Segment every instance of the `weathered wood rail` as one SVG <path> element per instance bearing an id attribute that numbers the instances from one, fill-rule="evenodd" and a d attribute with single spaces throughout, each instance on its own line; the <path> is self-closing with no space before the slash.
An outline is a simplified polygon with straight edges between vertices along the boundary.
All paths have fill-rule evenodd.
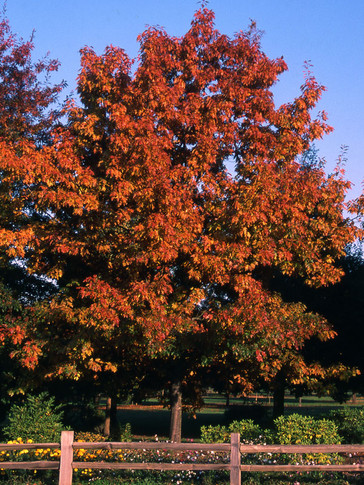
<path id="1" fill-rule="evenodd" d="M 308 453 L 364 453 L 364 445 L 246 445 L 240 443 L 240 436 L 237 432 L 232 434 L 230 443 L 217 443 L 213 444 L 195 443 L 138 442 L 74 442 L 74 431 L 63 431 L 61 438 L 61 443 L 38 443 L 0 444 L 0 451 L 42 449 L 60 449 L 60 460 L 48 461 L 0 462 L 0 469 L 18 469 L 59 470 L 59 485 L 72 485 L 73 469 L 152 470 L 158 470 L 162 471 L 171 470 L 224 470 L 230 472 L 230 485 L 241 485 L 241 471 L 249 472 L 316 471 L 364 472 L 364 464 L 316 465 L 277 465 L 273 464 L 247 465 L 241 465 L 241 454 L 270 453 L 293 453 L 297 454 Z M 78 449 L 89 450 L 154 450 L 222 452 L 230 454 L 230 463 L 166 463 L 156 462 L 144 463 L 94 461 L 90 462 L 82 461 L 73 461 L 73 452 Z"/>

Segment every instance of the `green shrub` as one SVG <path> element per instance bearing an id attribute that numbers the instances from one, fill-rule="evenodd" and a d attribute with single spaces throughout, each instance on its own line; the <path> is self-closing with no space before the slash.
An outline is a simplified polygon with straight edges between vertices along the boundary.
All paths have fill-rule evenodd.
<path id="1" fill-rule="evenodd" d="M 293 414 L 289 416 L 281 416 L 273 421 L 276 428 L 276 436 L 278 444 L 340 444 L 340 438 L 336 424 L 332 421 L 328 419 L 318 419 L 308 416 L 304 416 L 297 414 Z"/>
<path id="2" fill-rule="evenodd" d="M 215 426 L 201 426 L 201 441 L 206 443 L 229 442 L 231 433 L 240 433 L 242 443 L 253 443 L 255 444 L 266 443 L 268 439 L 271 441 L 268 431 L 262 429 L 259 425 L 254 423 L 250 418 L 245 420 L 233 421 L 228 427 L 219 425 Z"/>
<path id="3" fill-rule="evenodd" d="M 276 427 L 274 439 L 277 443 L 284 445 L 295 444 L 340 444 L 341 441 L 336 424 L 332 421 L 327 419 L 316 419 L 312 417 L 295 414 L 288 416 L 281 416 L 273 421 Z M 295 454 L 282 456 L 291 463 L 315 463 L 320 464 L 339 463 L 339 458 L 337 454 L 312 454 L 295 455 Z"/>
<path id="4" fill-rule="evenodd" d="M 364 443 L 364 407 L 357 408 L 357 407 L 349 408 L 351 407 L 346 407 L 331 411 L 330 417 L 335 423 L 337 425 L 339 434 L 343 437 L 344 442 L 349 444 L 351 443 L 360 444 Z"/>
<path id="5" fill-rule="evenodd" d="M 37 396 L 29 395 L 23 405 L 13 405 L 10 410 L 8 417 L 8 424 L 3 430 L 4 436 L 10 440 L 15 440 L 18 438 L 25 440 L 30 439 L 34 442 L 59 442 L 61 432 L 64 428 L 62 421 L 63 414 L 59 406 L 55 406 L 54 399 L 46 393 L 42 393 Z"/>
<path id="6" fill-rule="evenodd" d="M 264 441 L 265 431 L 263 431 L 259 425 L 254 423 L 252 419 L 245 419 L 247 420 L 234 421 L 228 426 L 229 433 L 240 433 L 241 442 L 248 444 L 248 443 L 252 443 L 257 444 Z"/>
<path id="7" fill-rule="evenodd" d="M 130 423 L 127 423 L 123 426 L 125 427 L 121 427 L 120 432 L 120 441 L 123 442 L 127 442 L 132 441 L 132 436 L 131 427 Z"/>
<path id="8" fill-rule="evenodd" d="M 201 441 L 204 443 L 221 443 L 230 441 L 230 433 L 226 427 L 227 426 L 219 426 L 221 425 L 214 426 L 211 425 L 207 426 L 201 426 Z"/>

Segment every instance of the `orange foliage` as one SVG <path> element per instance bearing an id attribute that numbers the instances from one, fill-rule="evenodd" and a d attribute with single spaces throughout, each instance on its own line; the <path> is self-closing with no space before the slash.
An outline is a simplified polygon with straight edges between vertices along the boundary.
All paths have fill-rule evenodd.
<path id="1" fill-rule="evenodd" d="M 154 355 L 171 353 L 180 334 L 215 334 L 223 341 L 232 335 L 267 376 L 282 366 L 282 350 L 298 350 L 314 334 L 326 339 L 333 335 L 325 321 L 307 313 L 302 305 L 284 303 L 278 295 L 271 294 L 262 276 L 272 270 L 303 276 L 309 285 L 326 285 L 340 280 L 341 273 L 334 263 L 355 236 L 355 226 L 343 216 L 344 197 L 349 184 L 338 171 L 329 177 L 321 167 L 304 165 L 297 160 L 311 143 L 331 131 L 324 112 L 314 120 L 310 115 L 324 89 L 308 70 L 300 95 L 292 102 L 276 108 L 271 89 L 287 67 L 283 59 L 270 59 L 261 51 L 259 35 L 254 26 L 230 38 L 214 30 L 214 14 L 204 7 L 196 13 L 189 31 L 181 38 L 171 37 L 162 29 L 150 28 L 139 37 L 141 48 L 136 70 L 132 72 L 132 62 L 123 50 L 110 45 L 101 56 L 88 47 L 83 49 L 78 84 L 81 106 L 69 101 L 65 109 L 67 125 L 52 132 L 52 143 L 39 149 L 29 140 L 9 145 L 4 137 L 0 141 L 1 163 L 15 214 L 27 219 L 27 203 L 42 217 L 19 227 L 5 224 L 1 228 L 2 243 L 10 257 L 24 257 L 30 270 L 57 279 L 63 292 L 44 310 L 50 323 L 47 329 L 54 338 L 42 346 L 59 345 L 67 363 L 54 362 L 54 375 L 66 368 L 69 375 L 77 376 L 80 368 L 95 372 L 118 369 L 126 346 L 135 346 Z M 25 182 L 20 195 L 12 188 L 18 179 Z"/>

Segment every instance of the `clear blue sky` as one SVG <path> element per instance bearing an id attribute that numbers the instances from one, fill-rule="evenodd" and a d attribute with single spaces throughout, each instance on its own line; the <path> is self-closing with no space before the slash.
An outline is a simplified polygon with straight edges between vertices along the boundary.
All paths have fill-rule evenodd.
<path id="1" fill-rule="evenodd" d="M 356 184 L 350 193 L 351 198 L 360 194 L 364 177 L 364 128 L 362 122 L 364 111 L 364 0 L 210 0 L 208 6 L 216 13 L 216 26 L 220 32 L 230 35 L 247 28 L 251 19 L 255 20 L 259 29 L 264 31 L 262 49 L 271 57 L 283 56 L 290 70 L 283 75 L 275 90 L 277 104 L 292 100 L 299 92 L 299 88 L 303 81 L 303 65 L 305 60 L 310 60 L 317 80 L 328 88 L 318 108 L 328 111 L 329 121 L 335 131 L 317 144 L 320 156 L 326 158 L 328 172 L 334 167 L 342 145 L 348 146 L 346 169 L 347 178 Z M 36 56 L 41 57 L 49 51 L 52 58 L 58 58 L 62 66 L 54 80 L 66 79 L 70 90 L 75 89 L 79 63 L 79 49 L 86 45 L 92 46 L 100 55 L 108 44 L 123 47 L 132 58 L 138 54 L 137 35 L 145 30 L 146 25 L 161 25 L 172 35 L 181 36 L 187 31 L 194 13 L 200 7 L 197 0 L 64 0 L 7 0 L 7 14 L 12 30 L 27 40 L 35 29 Z"/>

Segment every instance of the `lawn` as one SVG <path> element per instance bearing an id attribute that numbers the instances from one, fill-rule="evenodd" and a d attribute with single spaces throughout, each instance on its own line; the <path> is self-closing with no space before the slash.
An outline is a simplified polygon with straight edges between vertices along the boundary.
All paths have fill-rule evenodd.
<path id="1" fill-rule="evenodd" d="M 272 417 L 272 401 L 268 397 L 259 394 L 243 399 L 234 398 L 230 399 L 231 413 L 226 413 L 225 401 L 224 397 L 210 392 L 205 398 L 205 406 L 193 416 L 187 412 L 183 413 L 182 429 L 183 439 L 198 439 L 200 435 L 200 428 L 204 425 L 226 425 L 234 419 L 254 418 L 256 414 L 265 415 L 266 420 Z M 140 439 L 153 438 L 156 434 L 161 439 L 166 439 L 169 435 L 169 421 L 170 415 L 169 410 L 162 408 L 155 399 L 149 399 L 138 405 L 118 405 L 118 418 L 121 425 L 131 423 L 132 433 Z M 326 415 L 333 409 L 351 404 L 339 404 L 329 397 L 306 396 L 302 398 L 301 403 L 294 396 L 286 395 L 285 415 L 295 413 L 317 417 Z M 364 397 L 359 397 L 355 405 L 364 405 Z"/>
<path id="2" fill-rule="evenodd" d="M 119 421 L 122 426 L 127 423 L 131 423 L 132 433 L 139 439 L 153 438 L 156 434 L 160 439 L 166 439 L 169 435 L 169 422 L 170 414 L 167 409 L 149 409 L 146 407 L 140 407 L 138 408 L 124 408 L 118 410 L 118 417 Z M 200 427 L 204 425 L 222 425 L 226 423 L 223 409 L 219 410 L 205 408 L 201 411 L 196 413 L 194 418 L 188 413 L 183 413 L 182 430 L 184 438 L 191 439 L 197 439 L 200 435 Z"/>

